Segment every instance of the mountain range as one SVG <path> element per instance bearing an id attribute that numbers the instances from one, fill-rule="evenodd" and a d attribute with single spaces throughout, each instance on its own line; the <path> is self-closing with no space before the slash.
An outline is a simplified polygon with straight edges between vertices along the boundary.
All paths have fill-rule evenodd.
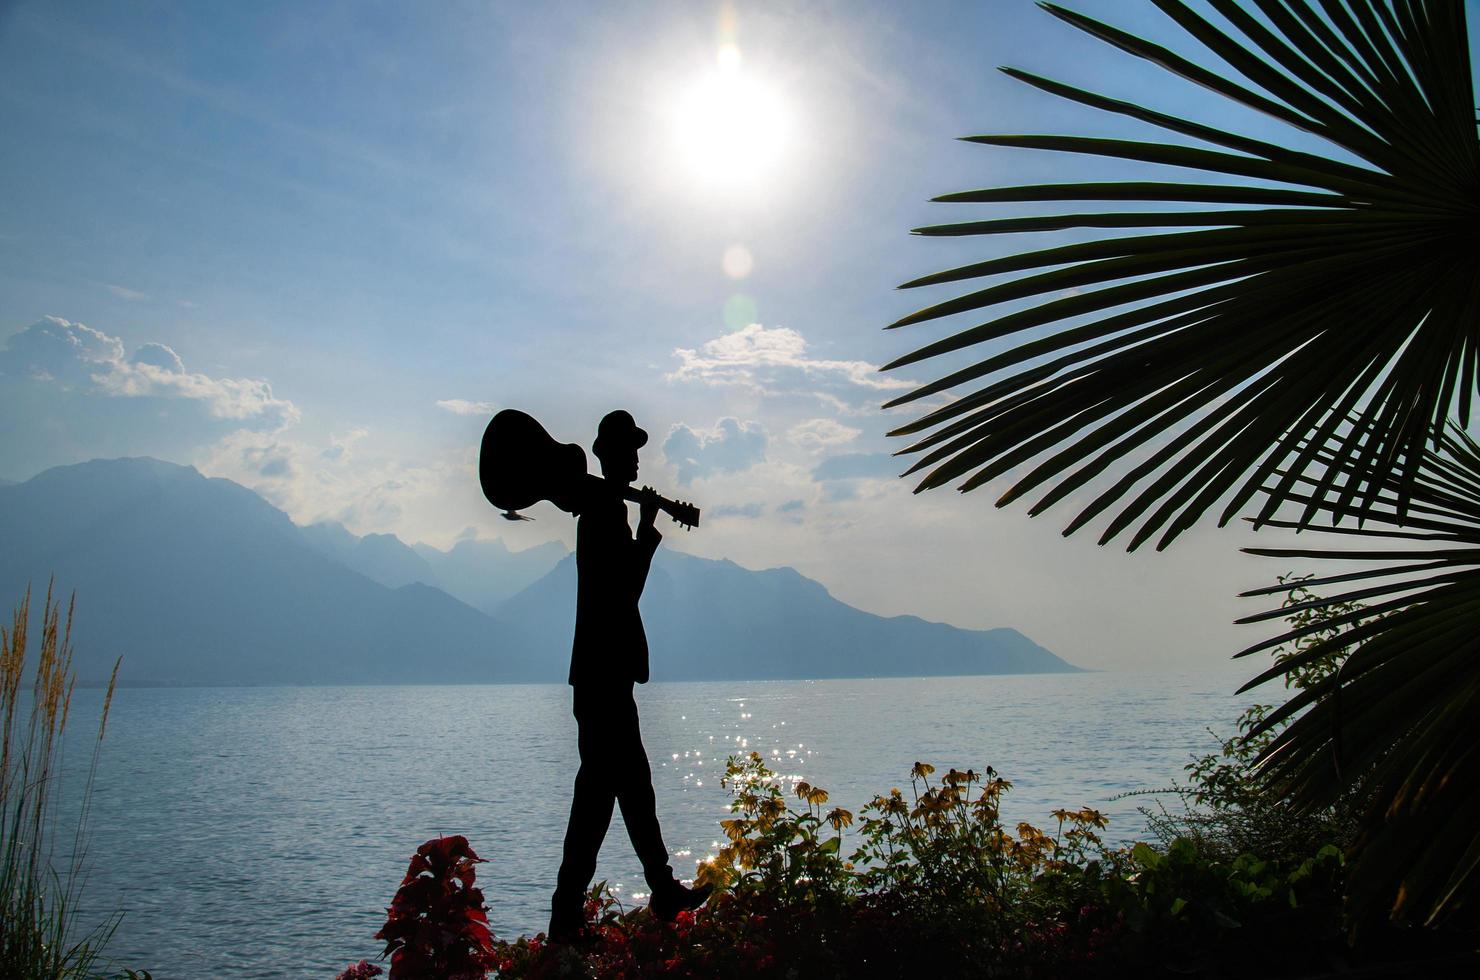
<path id="1" fill-rule="evenodd" d="M 84 684 L 105 679 L 115 657 L 123 655 L 120 683 L 197 685 L 563 682 L 574 616 L 575 559 L 556 542 L 514 553 L 499 540 L 467 539 L 446 551 L 381 534 L 358 536 L 332 522 L 301 527 L 248 488 L 174 464 L 141 457 L 58 466 L 23 483 L 0 486 L 0 601 L 14 603 L 30 584 L 36 613 L 49 575 L 59 595 L 77 594 L 74 666 Z M 881 617 L 850 607 L 792 568 L 756 570 L 664 549 L 659 550 L 642 602 L 656 680 L 688 680 L 906 676 L 1075 671 L 1073 667 L 1012 629 L 966 630 L 909 616 Z"/>
<path id="2" fill-rule="evenodd" d="M 355 535 L 336 522 L 320 522 L 301 528 L 305 540 L 314 550 L 392 589 L 415 583 L 430 585 L 492 616 L 502 603 L 552 570 L 568 552 L 559 542 L 548 542 L 523 551 L 510 551 L 501 539 L 461 539 L 447 552 L 425 544 L 407 545 L 391 534 Z"/>

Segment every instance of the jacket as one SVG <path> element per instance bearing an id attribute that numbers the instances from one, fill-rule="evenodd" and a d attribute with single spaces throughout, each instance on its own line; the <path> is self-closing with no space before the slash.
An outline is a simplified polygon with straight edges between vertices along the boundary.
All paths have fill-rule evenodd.
<path id="1" fill-rule="evenodd" d="M 652 526 L 642 527 L 635 539 L 628 522 L 626 503 L 615 494 L 597 493 L 585 502 L 577 522 L 576 566 L 578 575 L 576 621 L 568 683 L 572 685 L 646 683 L 649 678 L 648 647 L 638 605 L 661 534 Z"/>

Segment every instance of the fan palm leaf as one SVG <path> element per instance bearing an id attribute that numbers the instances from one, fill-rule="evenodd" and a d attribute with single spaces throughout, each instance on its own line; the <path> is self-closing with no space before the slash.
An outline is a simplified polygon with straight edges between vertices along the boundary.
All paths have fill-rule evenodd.
<path id="1" fill-rule="evenodd" d="M 887 370 L 1036 331 L 1025 340 L 892 400 L 892 407 L 944 392 L 950 400 L 891 433 L 917 438 L 900 453 L 920 455 L 906 474 L 921 473 L 916 492 L 958 481 L 965 492 L 1020 469 L 998 506 L 1041 489 L 1033 515 L 1104 478 L 1064 532 L 1069 534 L 1113 508 L 1101 544 L 1129 530 L 1131 550 L 1155 536 L 1160 549 L 1221 502 L 1220 524 L 1232 519 L 1278 473 L 1259 519 L 1269 520 L 1282 501 L 1308 482 L 1302 526 L 1330 503 L 1335 520 L 1393 494 L 1400 515 L 1427 444 L 1438 444 L 1448 414 L 1467 420 L 1480 352 L 1480 178 L 1464 6 L 1452 0 L 1357 0 L 1313 6 L 1305 0 L 1255 0 L 1258 16 L 1232 0 L 1209 0 L 1226 28 L 1176 0 L 1152 2 L 1223 63 L 1217 70 L 1053 3 L 1040 6 L 1076 28 L 1333 146 L 1340 158 L 1302 151 L 1110 98 L 1014 68 L 1006 73 L 1055 96 L 1146 123 L 1204 145 L 1047 135 L 971 135 L 969 142 L 1135 161 L 1203 173 L 1200 180 L 1073 183 L 1003 187 L 949 194 L 936 200 L 984 204 L 1116 202 L 1141 208 L 995 218 L 916 229 L 929 236 L 1027 234 L 1085 228 L 1112 230 L 1096 240 L 1031 250 L 916 279 L 903 288 L 1008 277 L 899 319 L 890 330 L 972 313 L 987 317 L 891 361 Z"/>
<path id="2" fill-rule="evenodd" d="M 1379 912 L 1434 922 L 1455 911 L 1480 886 L 1480 834 L 1473 815 L 1480 811 L 1480 746 L 1475 719 L 1480 715 L 1480 445 L 1454 425 L 1435 452 L 1426 453 L 1410 483 L 1396 470 L 1383 479 L 1361 527 L 1322 527 L 1318 531 L 1362 538 L 1371 546 L 1359 549 L 1245 549 L 1269 557 L 1340 561 L 1368 567 L 1305 581 L 1306 588 L 1341 586 L 1345 592 L 1304 604 L 1311 609 L 1360 600 L 1363 607 L 1336 620 L 1289 632 L 1239 653 L 1245 656 L 1339 624 L 1347 628 L 1253 678 L 1244 690 L 1356 644 L 1337 673 L 1297 694 L 1266 718 L 1255 734 L 1294 719 L 1266 748 L 1259 763 L 1274 788 L 1303 807 L 1323 808 L 1357 785 L 1371 798 L 1350 879 L 1351 908 L 1370 917 Z M 1316 454 L 1321 464 L 1347 470 L 1353 464 L 1325 449 Z M 1301 477 L 1294 498 L 1309 505 L 1315 480 Z M 1288 608 L 1243 619 L 1251 623 L 1290 614 Z M 1338 509 L 1333 502 L 1316 503 L 1326 520 Z M 1245 594 L 1273 594 L 1289 587 L 1278 585 Z M 1406 515 L 1401 510 L 1400 491 L 1408 493 Z"/>

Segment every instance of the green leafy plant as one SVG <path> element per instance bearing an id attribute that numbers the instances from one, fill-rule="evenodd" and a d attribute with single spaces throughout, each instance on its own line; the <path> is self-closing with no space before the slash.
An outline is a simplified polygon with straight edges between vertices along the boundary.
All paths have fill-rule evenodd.
<path id="1" fill-rule="evenodd" d="M 75 829 L 61 868 L 58 864 L 55 817 L 62 800 L 59 785 L 63 770 L 63 740 L 73 688 L 71 630 L 73 606 L 69 605 L 63 623 L 61 605 L 48 592 L 42 612 L 39 651 L 35 664 L 28 663 L 30 590 L 15 611 L 9 631 L 0 626 L 0 976 L 22 980 L 66 980 L 96 976 L 105 948 L 122 916 L 115 913 L 88 931 L 78 927 L 78 904 L 85 881 L 87 830 L 95 774 L 120 661 L 116 662 L 105 694 L 96 741 L 75 818 Z M 23 679 L 28 673 L 32 679 L 29 697 L 22 693 Z"/>
<path id="2" fill-rule="evenodd" d="M 1393 470 L 1380 482 L 1381 496 L 1363 511 L 1362 525 L 1321 527 L 1320 535 L 1360 539 L 1362 548 L 1247 549 L 1268 557 L 1356 563 L 1362 570 L 1338 572 L 1307 580 L 1308 588 L 1342 587 L 1349 590 L 1289 607 L 1316 617 L 1241 653 L 1250 655 L 1280 644 L 1300 644 L 1299 650 L 1250 681 L 1245 689 L 1279 676 L 1304 678 L 1295 696 L 1250 729 L 1254 739 L 1267 739 L 1258 756 L 1259 771 L 1272 787 L 1302 812 L 1318 813 L 1360 793 L 1366 804 L 1352 855 L 1351 898 L 1359 926 L 1389 915 L 1435 924 L 1457 915 L 1473 923 L 1480 878 L 1480 831 L 1471 816 L 1480 805 L 1480 759 L 1473 750 L 1476 711 L 1480 708 L 1480 445 L 1455 424 L 1412 476 Z M 1337 475 L 1350 464 L 1328 451 L 1317 458 Z M 1297 499 L 1328 514 L 1338 505 L 1304 495 Z"/>
<path id="3" fill-rule="evenodd" d="M 1263 725 L 1277 706 L 1256 702 L 1238 715 L 1232 735 L 1208 731 L 1219 743 L 1218 750 L 1197 757 L 1185 767 L 1187 783 L 1163 789 L 1125 795 L 1175 796 L 1181 804 L 1180 810 L 1141 808 L 1151 831 L 1165 846 L 1180 837 L 1193 842 L 1204 854 L 1227 862 L 1249 853 L 1296 863 L 1329 843 L 1345 849 L 1355 840 L 1365 792 L 1363 779 L 1353 780 L 1348 792 L 1317 811 L 1299 808 L 1273 785 L 1258 765 L 1260 757 L 1289 720 L 1268 728 Z M 1347 618 L 1364 608 L 1356 601 L 1325 603 L 1308 587 L 1313 575 L 1288 573 L 1277 577 L 1286 594 L 1282 604 L 1287 624 L 1299 635 L 1270 652 L 1275 665 L 1290 667 L 1282 676 L 1287 689 L 1300 692 L 1332 678 L 1352 651 L 1349 643 L 1340 639 L 1348 630 Z M 1322 651 L 1314 658 L 1302 660 L 1302 655 L 1321 643 Z"/>
<path id="4" fill-rule="evenodd" d="M 1231 859 L 1211 857 L 1191 839 L 1177 838 L 1162 852 L 1142 843 L 1131 848 L 1130 860 L 1135 876 L 1119 894 L 1128 929 L 1141 939 L 1140 950 L 1173 973 L 1231 975 L 1234 963 L 1243 963 L 1261 973 L 1293 972 L 1326 967 L 1325 958 L 1345 952 L 1339 939 L 1344 862 L 1340 849 L 1328 843 L 1304 860 L 1277 862 L 1245 853 Z M 1254 934 L 1264 949 L 1254 955 L 1240 947 Z M 1260 959 L 1284 960 L 1260 966 Z"/>
<path id="5" fill-rule="evenodd" d="M 701 865 L 695 883 L 735 888 L 763 887 L 778 902 L 836 900 L 848 890 L 850 867 L 840 857 L 842 830 L 853 822 L 852 812 L 836 807 L 824 814 L 823 807 L 830 799 L 827 791 L 804 782 L 795 783 L 794 794 L 804 806 L 799 812 L 788 805 L 781 782 L 756 753 L 744 758 L 732 758 L 721 781 L 733 794 L 731 809 L 734 816 L 720 823 L 728 839 L 716 861 Z"/>
<path id="6" fill-rule="evenodd" d="M 860 808 L 854 821 L 815 785 L 785 780 L 754 755 L 729 760 L 725 779 L 732 796 L 726 844 L 697 874 L 720 889 L 706 906 L 667 925 L 640 908 L 629 911 L 600 883 L 586 902 L 586 942 L 549 946 L 542 935 L 494 944 L 498 977 L 749 978 L 753 980 L 802 976 L 916 977 L 923 972 L 952 977 L 1010 978 L 1135 976 L 1298 976 L 1334 969 L 1352 955 L 1339 924 L 1346 867 L 1340 848 L 1328 845 L 1286 860 L 1243 854 L 1224 859 L 1183 838 L 1160 850 L 1146 843 L 1110 849 L 1099 838 L 1107 819 L 1092 808 L 1054 810 L 1052 833 L 1024 823 L 1004 828 L 999 809 L 1012 784 L 993 771 L 947 770 L 916 763 L 908 792 L 893 789 Z M 1371 962 L 1391 960 L 1392 949 L 1369 945 L 1357 951 Z"/>

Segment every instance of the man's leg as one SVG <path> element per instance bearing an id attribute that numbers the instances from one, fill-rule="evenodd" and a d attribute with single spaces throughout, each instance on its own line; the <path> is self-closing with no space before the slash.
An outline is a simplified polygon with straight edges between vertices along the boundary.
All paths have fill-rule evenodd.
<path id="1" fill-rule="evenodd" d="M 609 826 L 615 800 L 615 788 L 612 782 L 613 761 L 605 750 L 605 714 L 590 693 L 577 688 L 573 691 L 574 711 L 578 725 L 578 746 L 580 759 L 557 884 L 552 903 L 550 935 L 568 938 L 584 921 L 583 907 L 586 893 L 595 872 L 599 850 Z"/>
<path id="2" fill-rule="evenodd" d="M 633 848 L 643 867 L 646 881 L 652 892 L 669 887 L 674 880 L 656 811 L 655 793 L 652 784 L 650 765 L 641 737 L 635 701 L 629 691 L 618 712 L 613 712 L 610 747 L 623 775 L 617 788 L 617 799 Z"/>
<path id="3" fill-rule="evenodd" d="M 647 754 L 641 740 L 636 705 L 630 695 L 621 705 L 622 718 L 613 718 L 612 731 L 620 736 L 613 740 L 622 759 L 625 773 L 618 790 L 618 802 L 634 848 L 644 868 L 645 878 L 652 894 L 649 905 L 653 914 L 661 920 L 672 921 L 681 910 L 698 908 L 712 891 L 709 885 L 694 890 L 683 886 L 674 878 L 656 814 L 655 796 Z"/>

